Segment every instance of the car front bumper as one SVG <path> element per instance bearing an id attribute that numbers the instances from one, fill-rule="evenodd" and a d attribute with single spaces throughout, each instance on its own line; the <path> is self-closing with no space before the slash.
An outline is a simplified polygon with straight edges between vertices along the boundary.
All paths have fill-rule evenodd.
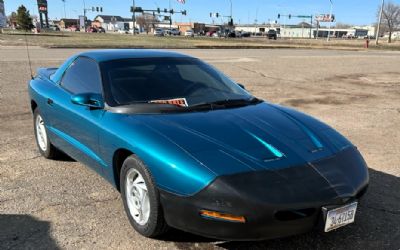
<path id="1" fill-rule="evenodd" d="M 322 225 L 324 220 L 321 210 L 323 206 L 337 207 L 361 198 L 367 189 L 369 178 L 367 166 L 357 149 L 352 147 L 344 150 L 333 156 L 301 166 L 290 167 L 285 169 L 245 173 L 218 177 L 204 189 L 192 196 L 186 197 L 180 196 L 161 190 L 161 200 L 166 221 L 170 226 L 192 233 L 208 237 L 226 240 L 261 240 L 275 238 L 304 233 Z M 207 218 L 200 215 L 201 210 L 215 211 L 245 217 L 246 221 L 243 223 Z"/>

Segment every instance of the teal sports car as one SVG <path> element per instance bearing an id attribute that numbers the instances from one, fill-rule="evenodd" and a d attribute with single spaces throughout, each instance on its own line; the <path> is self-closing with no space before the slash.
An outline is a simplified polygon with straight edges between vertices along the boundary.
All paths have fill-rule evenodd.
<path id="1" fill-rule="evenodd" d="M 100 50 L 81 53 L 71 57 L 58 68 L 41 68 L 29 84 L 29 92 L 36 142 L 41 155 L 50 159 L 65 154 L 85 164 L 102 176 L 120 191 L 127 217 L 136 231 L 147 237 L 158 237 L 171 227 L 208 237 L 229 240 L 259 240 L 286 236 L 307 232 L 317 227 L 326 232 L 354 222 L 358 203 L 366 191 L 369 180 L 367 165 L 355 146 L 331 127 L 309 116 L 289 108 L 266 102 L 255 97 L 238 84 L 210 65 L 196 58 L 173 52 L 146 50 Z"/>

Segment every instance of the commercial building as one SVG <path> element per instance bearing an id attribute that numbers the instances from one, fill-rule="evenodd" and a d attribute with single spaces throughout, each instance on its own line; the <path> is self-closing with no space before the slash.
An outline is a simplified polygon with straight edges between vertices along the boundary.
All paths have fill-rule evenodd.
<path id="1" fill-rule="evenodd" d="M 286 25 L 271 23 L 273 24 L 262 24 L 238 25 L 235 27 L 235 31 L 245 32 L 249 32 L 255 35 L 264 35 L 268 30 L 273 29 L 277 31 L 278 37 L 285 38 L 309 38 L 311 33 L 311 37 L 315 38 L 318 33 L 318 37 L 328 37 L 329 28 L 323 28 L 311 27 L 309 23 L 303 22 L 296 25 Z M 347 29 L 335 28 L 330 28 L 330 36 L 339 38 L 344 37 L 356 37 L 375 36 L 375 26 L 355 26 Z"/>
<path id="2" fill-rule="evenodd" d="M 133 29 L 134 24 L 133 23 L 132 18 L 124 18 L 120 16 L 112 15 L 99 15 L 94 18 L 92 25 L 92 26 L 105 28 L 105 30 L 110 32 L 111 31 L 126 30 Z"/>

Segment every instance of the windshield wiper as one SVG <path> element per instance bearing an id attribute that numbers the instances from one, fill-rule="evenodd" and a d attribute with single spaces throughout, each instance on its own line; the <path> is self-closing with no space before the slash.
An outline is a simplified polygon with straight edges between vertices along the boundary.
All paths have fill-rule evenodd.
<path id="1" fill-rule="evenodd" d="M 216 108 L 225 107 L 237 107 L 260 103 L 262 101 L 259 99 L 254 97 L 250 99 L 233 99 L 217 100 L 219 101 L 201 103 L 187 107 L 187 109 L 193 108 L 196 109 L 196 108 L 211 107 L 212 109 Z"/>
<path id="2" fill-rule="evenodd" d="M 171 110 L 166 110 L 164 111 L 171 112 L 185 112 L 196 111 L 211 110 L 227 108 L 234 107 L 239 107 L 256 104 L 257 104 L 263 101 L 259 99 L 254 97 L 250 99 L 230 99 L 220 100 L 212 102 L 206 102 L 193 105 L 192 105 L 188 107 L 181 107 L 177 109 Z"/>

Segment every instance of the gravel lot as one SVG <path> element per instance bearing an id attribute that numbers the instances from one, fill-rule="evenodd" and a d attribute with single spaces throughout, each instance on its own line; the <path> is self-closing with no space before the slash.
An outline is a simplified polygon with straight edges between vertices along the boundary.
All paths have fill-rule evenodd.
<path id="1" fill-rule="evenodd" d="M 327 234 L 318 232 L 282 239 L 259 242 L 223 242 L 204 238 L 174 230 L 160 240 L 145 239 L 133 231 L 125 215 L 119 193 L 99 176 L 81 164 L 70 160 L 52 161 L 40 157 L 35 145 L 27 89 L 29 70 L 24 47 L 0 47 L 0 227 L 0 249 L 39 248 L 49 248 L 74 249 L 78 248 L 159 249 L 211 249 L 215 248 L 296 249 L 400 249 L 400 52 L 353 52 L 328 50 L 185 50 L 180 51 L 208 61 L 239 82 L 244 84 L 253 94 L 268 101 L 294 107 L 312 115 L 331 125 L 350 139 L 362 152 L 370 168 L 370 188 L 357 213 L 356 223 Z M 55 66 L 79 50 L 69 49 L 46 49 L 35 47 L 31 49 L 33 68 Z"/>

